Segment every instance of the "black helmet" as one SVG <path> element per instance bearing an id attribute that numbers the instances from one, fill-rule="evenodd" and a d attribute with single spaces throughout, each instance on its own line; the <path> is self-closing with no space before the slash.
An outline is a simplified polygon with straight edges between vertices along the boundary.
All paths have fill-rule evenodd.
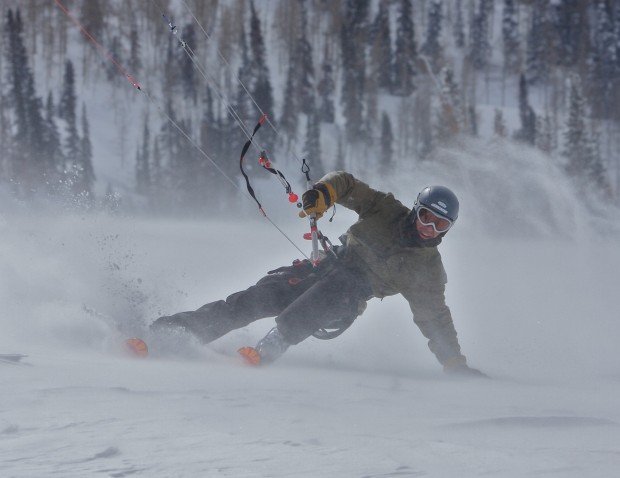
<path id="1" fill-rule="evenodd" d="M 420 206 L 424 206 L 440 216 L 448 219 L 452 222 L 455 222 L 458 217 L 459 209 L 459 202 L 455 194 L 448 188 L 444 186 L 428 186 L 419 193 L 413 209 L 417 211 Z"/>

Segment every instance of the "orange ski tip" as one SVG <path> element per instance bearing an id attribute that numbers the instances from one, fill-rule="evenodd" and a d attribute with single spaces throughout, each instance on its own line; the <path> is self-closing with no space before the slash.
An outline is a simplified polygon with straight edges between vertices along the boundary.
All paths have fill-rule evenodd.
<path id="1" fill-rule="evenodd" d="M 142 339 L 138 338 L 128 338 L 124 343 L 126 351 L 131 355 L 137 357 L 148 357 L 148 347 L 146 343 Z"/>
<path id="2" fill-rule="evenodd" d="M 259 352 L 253 347 L 247 346 L 239 349 L 238 348 L 238 352 L 241 356 L 246 364 L 254 366 L 260 365 L 261 359 Z"/>

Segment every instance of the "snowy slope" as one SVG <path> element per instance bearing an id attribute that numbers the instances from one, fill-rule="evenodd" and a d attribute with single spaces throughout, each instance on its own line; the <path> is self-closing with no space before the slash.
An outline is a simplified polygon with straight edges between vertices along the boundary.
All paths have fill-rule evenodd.
<path id="1" fill-rule="evenodd" d="M 620 390 L 620 360 L 617 353 L 617 272 L 620 266 L 617 238 L 504 238 L 478 233 L 464 223 L 440 247 L 450 279 L 447 294 L 464 352 L 472 364 L 495 377 L 489 381 L 464 381 L 444 376 L 413 323 L 406 303 L 398 297 L 372 301 L 363 317 L 343 337 L 327 342 L 311 339 L 292 349 L 273 367 L 256 370 L 241 366 L 233 356 L 237 346 L 255 343 L 274 323 L 268 318 L 205 347 L 183 337 L 151 338 L 145 326 L 160 314 L 195 308 L 254 282 L 266 270 L 296 258 L 295 251 L 263 222 L 229 223 L 168 221 L 95 216 L 59 216 L 49 219 L 33 214 L 4 214 L 0 223 L 0 296 L 2 303 L 0 353 L 27 353 L 26 365 L 0 365 L 0 477 L 58 476 L 239 477 L 293 476 L 366 477 L 409 476 L 614 476 L 620 466 L 620 412 L 616 406 Z M 141 334 L 151 340 L 152 356 L 146 360 L 127 358 L 118 347 L 122 337 Z M 336 229 L 344 230 L 350 217 L 340 209 Z"/>
<path id="2" fill-rule="evenodd" d="M 533 150 L 504 143 L 466 140 L 439 152 L 431 161 L 412 164 L 406 157 L 392 176 L 362 178 L 412 204 L 421 186 L 441 182 L 456 189 L 463 205 L 459 222 L 440 248 L 450 280 L 447 295 L 463 349 L 471 364 L 494 377 L 488 381 L 465 381 L 444 376 L 414 324 L 407 304 L 400 297 L 371 301 L 365 314 L 343 337 L 327 342 L 310 339 L 294 348 L 270 368 L 248 369 L 233 356 L 238 346 L 255 343 L 274 323 L 269 318 L 203 347 L 187 337 L 152 337 L 147 327 L 157 316 L 195 308 L 254 283 L 266 270 L 288 263 L 299 254 L 264 221 L 241 218 L 227 222 L 127 218 L 93 214 L 36 213 L 2 195 L 0 201 L 0 353 L 28 353 L 23 365 L 0 364 L 0 477 L 84 476 L 203 477 L 287 477 L 526 476 L 611 477 L 620 470 L 620 367 L 617 292 L 620 263 L 618 214 L 595 200 L 576 193 L 553 160 Z M 133 156 L 146 104 L 129 89 L 95 88 L 80 80 L 81 92 L 91 116 L 99 194 L 109 181 L 126 193 L 133 185 Z M 293 215 L 267 181 L 255 182 L 268 211 L 296 239 L 303 231 L 305 223 L 285 219 Z M 130 359 L 121 350 L 122 339 L 136 335 L 148 339 L 152 354 L 148 360 Z M 339 207 L 335 224 L 320 224 L 333 240 L 354 220 L 355 216 Z M 487 120 L 480 128 L 487 134 L 498 91 L 478 105 Z M 328 167 L 334 163 L 335 145 L 323 148 Z M 122 163 L 120 129 L 126 129 L 126 161 Z M 508 107 L 506 113 L 512 129 L 516 117 Z M 150 120 L 157 123 L 162 119 L 152 110 Z M 74 31 L 75 49 L 83 47 Z M 109 104 L 124 105 L 117 113 Z M 506 98 L 516 99 L 513 87 Z"/>

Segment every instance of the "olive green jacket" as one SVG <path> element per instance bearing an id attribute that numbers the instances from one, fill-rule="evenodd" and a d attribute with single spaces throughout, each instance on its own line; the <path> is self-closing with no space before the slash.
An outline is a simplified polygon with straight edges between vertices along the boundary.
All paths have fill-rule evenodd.
<path id="1" fill-rule="evenodd" d="M 372 288 L 374 296 L 380 298 L 401 293 L 407 300 L 414 315 L 414 321 L 426 338 L 430 349 L 442 364 L 465 363 L 465 358 L 461 353 L 450 311 L 445 302 L 444 294 L 447 277 L 437 247 L 415 247 L 402 245 L 401 233 L 403 222 L 411 211 L 389 193 L 377 191 L 345 172 L 340 171 L 327 174 L 319 181 L 332 186 L 336 194 L 336 202 L 358 213 L 359 218 L 341 238 L 346 246 L 345 262 L 358 269 L 366 276 Z"/>

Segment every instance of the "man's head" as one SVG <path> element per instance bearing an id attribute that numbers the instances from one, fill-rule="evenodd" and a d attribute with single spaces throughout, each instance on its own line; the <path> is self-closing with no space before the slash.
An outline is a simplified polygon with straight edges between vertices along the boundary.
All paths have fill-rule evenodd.
<path id="1" fill-rule="evenodd" d="M 451 227 L 458 217 L 459 207 L 459 202 L 456 196 L 451 190 L 444 186 L 428 186 L 419 193 L 415 203 L 412 218 L 415 224 L 416 230 L 420 238 L 425 241 L 435 239 L 444 235 Z"/>

